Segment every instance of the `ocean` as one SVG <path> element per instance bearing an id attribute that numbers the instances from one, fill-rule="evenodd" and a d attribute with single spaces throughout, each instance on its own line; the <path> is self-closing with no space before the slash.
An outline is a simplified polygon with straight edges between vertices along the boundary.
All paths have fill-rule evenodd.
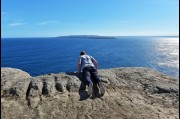
<path id="1" fill-rule="evenodd" d="M 72 38 L 55 37 L 51 38 L 1 38 L 1 67 L 7 67 L 18 68 L 27 72 L 32 76 L 35 76 L 52 73 L 71 72 L 77 71 L 77 64 L 80 52 L 84 50 L 90 55 L 94 57 L 98 61 L 99 69 L 117 68 L 128 67 L 147 67 L 151 68 L 155 70 L 179 79 L 179 37 L 118 37 L 115 39 L 107 38 L 85 38 L 81 37 L 77 38 Z"/>

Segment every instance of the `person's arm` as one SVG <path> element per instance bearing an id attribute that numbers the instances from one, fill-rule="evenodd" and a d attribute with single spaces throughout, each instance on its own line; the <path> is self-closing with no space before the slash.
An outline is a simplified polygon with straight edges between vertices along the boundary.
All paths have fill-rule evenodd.
<path id="1" fill-rule="evenodd" d="M 78 63 L 78 73 L 81 73 L 81 58 L 79 58 Z"/>
<path id="2" fill-rule="evenodd" d="M 98 68 L 98 63 L 95 59 L 94 64 L 97 70 Z"/>
<path id="3" fill-rule="evenodd" d="M 96 69 L 98 69 L 98 63 L 91 55 L 91 58 L 93 62 L 94 66 L 95 64 Z"/>

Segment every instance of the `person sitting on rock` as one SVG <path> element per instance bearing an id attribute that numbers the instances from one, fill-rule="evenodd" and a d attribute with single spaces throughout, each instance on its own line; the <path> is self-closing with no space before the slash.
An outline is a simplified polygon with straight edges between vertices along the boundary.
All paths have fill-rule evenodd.
<path id="1" fill-rule="evenodd" d="M 83 52 L 80 52 L 80 54 L 78 62 L 78 73 L 80 74 L 82 70 L 82 76 L 83 80 L 82 82 L 86 85 L 88 85 L 88 95 L 92 95 L 92 90 L 93 84 L 91 78 L 93 78 L 95 83 L 97 83 L 99 86 L 100 90 L 100 94 L 103 95 L 104 95 L 105 91 L 104 87 L 98 75 L 97 68 L 98 70 L 98 64 L 96 60 L 91 56 L 87 55 L 85 51 L 81 51 Z"/>

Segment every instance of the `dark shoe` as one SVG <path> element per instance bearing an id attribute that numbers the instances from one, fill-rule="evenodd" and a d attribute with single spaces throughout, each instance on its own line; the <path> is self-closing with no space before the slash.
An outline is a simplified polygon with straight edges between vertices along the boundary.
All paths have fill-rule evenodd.
<path id="1" fill-rule="evenodd" d="M 92 95 L 93 89 L 92 91 L 93 85 L 92 83 L 89 83 L 88 90 L 87 94 L 90 95 Z"/>
<path id="2" fill-rule="evenodd" d="M 93 83 L 93 94 L 96 96 L 100 95 L 99 94 L 99 89 L 97 83 Z"/>
<path id="3" fill-rule="evenodd" d="M 103 95 L 105 94 L 105 89 L 102 82 L 99 82 L 100 94 Z"/>
<path id="4" fill-rule="evenodd" d="M 86 84 L 85 86 L 82 82 L 79 89 L 79 91 L 85 91 L 86 89 Z"/>

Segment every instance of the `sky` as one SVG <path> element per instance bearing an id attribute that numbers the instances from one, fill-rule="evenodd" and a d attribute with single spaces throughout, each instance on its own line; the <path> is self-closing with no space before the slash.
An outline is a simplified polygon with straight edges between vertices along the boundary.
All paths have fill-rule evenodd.
<path id="1" fill-rule="evenodd" d="M 115 36 L 166 36 L 170 36 L 174 35 L 179 36 L 179 0 L 1 0 L 1 37 L 51 37 L 71 35 L 92 35 Z"/>

